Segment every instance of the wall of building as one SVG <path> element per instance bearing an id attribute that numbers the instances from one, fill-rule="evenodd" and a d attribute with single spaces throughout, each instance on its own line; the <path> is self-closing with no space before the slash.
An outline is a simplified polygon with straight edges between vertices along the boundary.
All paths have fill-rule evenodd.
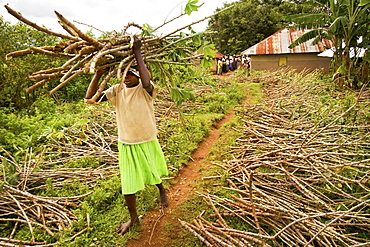
<path id="1" fill-rule="evenodd" d="M 269 54 L 265 55 L 251 55 L 251 70 L 276 70 L 280 69 L 284 67 L 289 67 L 298 71 L 301 71 L 305 69 L 312 70 L 318 69 L 322 69 L 325 73 L 329 72 L 330 63 L 331 59 L 330 57 L 318 57 L 316 53 L 307 53 L 303 54 L 279 54 L 273 55 Z"/>

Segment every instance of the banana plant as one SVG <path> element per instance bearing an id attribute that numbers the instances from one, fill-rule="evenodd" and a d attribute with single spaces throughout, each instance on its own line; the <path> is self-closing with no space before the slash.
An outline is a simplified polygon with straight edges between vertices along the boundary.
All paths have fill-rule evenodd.
<path id="1" fill-rule="evenodd" d="M 292 48 L 300 44 L 308 41 L 313 38 L 313 44 L 324 39 L 329 39 L 333 40 L 335 45 L 334 58 L 334 64 L 336 83 L 341 87 L 346 86 L 352 88 L 358 87 L 360 82 L 354 80 L 357 59 L 351 59 L 351 49 L 356 50 L 361 47 L 364 43 L 359 43 L 360 37 L 369 39 L 368 34 L 370 18 L 369 12 L 370 0 L 321 0 L 317 1 L 311 0 L 306 3 L 314 7 L 317 13 L 306 13 L 288 16 L 286 19 L 295 24 L 293 27 L 313 29 L 306 33 L 293 42 L 289 47 Z M 364 62 L 368 62 L 365 58 Z"/>

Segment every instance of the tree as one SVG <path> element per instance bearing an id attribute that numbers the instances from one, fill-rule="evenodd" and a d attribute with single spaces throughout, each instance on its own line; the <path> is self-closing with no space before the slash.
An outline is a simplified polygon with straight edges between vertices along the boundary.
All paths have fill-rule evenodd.
<path id="1" fill-rule="evenodd" d="M 52 59 L 41 56 L 24 57 L 15 59 L 7 60 L 5 58 L 6 54 L 13 51 L 25 49 L 31 46 L 42 46 L 54 44 L 55 39 L 26 26 L 26 25 L 19 23 L 12 25 L 8 22 L 4 21 L 2 16 L 0 16 L 0 41 L 0 107 L 11 106 L 20 109 L 30 105 L 41 92 L 34 92 L 31 94 L 26 94 L 25 89 L 31 85 L 29 81 L 26 80 L 26 77 L 37 68 L 43 68 L 51 64 L 59 61 L 56 59 Z"/>
<path id="2" fill-rule="evenodd" d="M 36 83 L 26 79 L 32 72 L 43 70 L 52 67 L 58 67 L 66 61 L 65 59 L 37 54 L 29 55 L 6 60 L 6 54 L 16 51 L 26 49 L 30 47 L 47 46 L 54 46 L 60 39 L 54 36 L 39 31 L 20 22 L 13 25 L 6 21 L 0 15 L 0 92 L 0 107 L 12 107 L 19 110 L 27 107 L 42 95 L 49 95 L 48 91 L 52 89 L 60 83 L 57 79 L 53 80 L 46 84 L 41 89 L 26 93 L 26 89 Z M 73 85 L 67 85 L 59 91 L 57 95 L 53 95 L 55 99 L 73 101 L 80 100 L 84 97 L 86 88 L 84 86 L 90 79 L 88 75 L 81 75 L 74 79 Z"/>
<path id="3" fill-rule="evenodd" d="M 367 54 L 360 63 L 356 54 L 351 58 L 351 50 L 356 53 L 360 48 L 369 48 L 369 28 L 370 18 L 369 14 L 370 0 L 323 0 L 319 1 L 309 1 L 307 4 L 311 5 L 318 13 L 302 14 L 292 15 L 286 19 L 294 23 L 296 28 L 313 28 L 313 29 L 292 43 L 290 47 L 294 47 L 311 39 L 314 39 L 314 43 L 324 39 L 332 39 L 335 45 L 334 64 L 335 82 L 341 87 L 346 86 L 352 88 L 357 88 L 368 80 L 368 73 L 369 55 Z"/>
<path id="4" fill-rule="evenodd" d="M 287 14 L 298 13 L 302 12 L 302 4 L 281 0 L 240 0 L 234 7 L 215 16 L 210 20 L 208 30 L 210 31 L 209 38 L 215 45 L 218 50 L 225 54 L 238 54 L 253 45 L 274 33 L 285 26 L 283 19 L 283 16 Z M 232 4 L 224 4 L 224 9 Z"/>

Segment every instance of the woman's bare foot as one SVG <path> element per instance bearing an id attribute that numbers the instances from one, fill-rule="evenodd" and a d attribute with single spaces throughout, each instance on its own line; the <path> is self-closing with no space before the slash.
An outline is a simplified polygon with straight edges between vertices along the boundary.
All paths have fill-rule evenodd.
<path id="1" fill-rule="evenodd" d="M 123 235 L 129 231 L 131 227 L 139 223 L 138 219 L 134 220 L 130 220 L 126 222 L 119 225 L 117 231 L 117 232 L 119 235 Z"/>

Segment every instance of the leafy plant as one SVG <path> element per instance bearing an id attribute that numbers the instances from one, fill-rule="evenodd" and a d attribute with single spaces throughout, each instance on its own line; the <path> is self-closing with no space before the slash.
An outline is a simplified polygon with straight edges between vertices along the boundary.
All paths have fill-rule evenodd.
<path id="1" fill-rule="evenodd" d="M 171 88 L 170 95 L 172 99 L 176 102 L 176 106 L 180 107 L 182 103 L 187 100 L 195 101 L 195 97 L 191 92 L 195 90 L 192 88 L 187 88 L 181 89 L 176 87 L 172 87 L 174 88 Z"/>
<path id="2" fill-rule="evenodd" d="M 12 163 L 8 162 L 8 161 L 5 157 L 1 158 L 0 172 L 0 176 L 4 178 L 3 182 L 10 185 L 16 185 L 17 183 L 19 174 L 18 174 L 16 165 Z M 1 193 L 1 189 L 0 187 L 0 191 Z"/>
<path id="3" fill-rule="evenodd" d="M 188 1 L 185 7 L 184 12 L 188 15 L 189 15 L 194 11 L 198 11 L 198 8 L 201 6 L 196 5 L 198 2 L 198 0 L 188 0 Z"/>
<path id="4" fill-rule="evenodd" d="M 369 17 L 367 13 L 370 5 L 369 0 L 342 0 L 338 1 L 332 0 L 326 0 L 322 1 L 307 1 L 306 4 L 313 7 L 318 12 L 314 13 L 305 13 L 288 16 L 286 19 L 292 22 L 296 27 L 303 28 L 310 28 L 311 30 L 294 41 L 289 47 L 292 48 L 313 38 L 313 44 L 324 39 L 333 40 L 335 45 L 334 54 L 334 82 L 342 88 L 345 86 L 352 88 L 358 88 L 368 80 L 368 73 L 363 71 L 362 64 L 364 64 L 367 71 L 368 59 L 367 57 L 361 63 L 358 59 L 358 54 L 362 48 L 367 48 L 369 39 L 368 30 Z M 367 75 L 360 77 L 356 76 L 358 73 Z M 357 67 L 361 66 L 362 71 L 358 71 Z"/>

